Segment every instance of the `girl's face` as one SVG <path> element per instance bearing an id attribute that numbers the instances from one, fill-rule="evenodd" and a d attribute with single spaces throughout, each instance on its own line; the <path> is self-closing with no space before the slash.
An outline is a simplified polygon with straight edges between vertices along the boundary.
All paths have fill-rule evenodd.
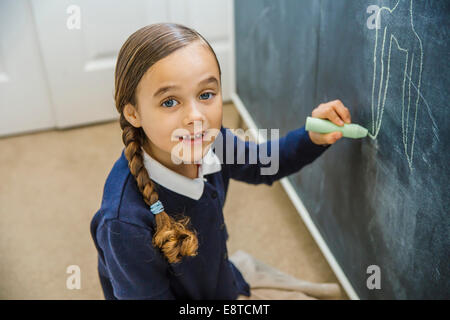
<path id="1" fill-rule="evenodd" d="M 143 147 L 151 156 L 167 167 L 179 172 L 181 161 L 192 165 L 206 154 L 211 144 L 219 132 L 222 122 L 222 100 L 219 71 L 214 55 L 206 45 L 198 41 L 172 53 L 149 68 L 140 81 L 136 89 L 137 111 L 131 104 L 125 105 L 124 116 L 135 127 L 142 127 L 148 139 L 147 145 Z M 206 134 L 202 140 L 193 143 L 187 140 L 181 141 L 178 136 L 206 131 Z"/>

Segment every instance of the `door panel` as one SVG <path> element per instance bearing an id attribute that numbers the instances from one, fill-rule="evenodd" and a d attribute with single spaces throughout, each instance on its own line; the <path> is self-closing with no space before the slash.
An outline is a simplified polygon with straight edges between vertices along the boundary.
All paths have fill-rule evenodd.
<path id="1" fill-rule="evenodd" d="M 163 1 L 145 1 L 134 0 L 122 1 L 116 0 L 84 1 L 32 1 L 33 8 L 40 42 L 51 89 L 51 93 L 55 106 L 56 126 L 60 128 L 114 119 L 118 119 L 118 114 L 114 106 L 113 92 L 114 88 L 114 69 L 118 51 L 123 43 L 130 34 L 139 28 L 152 22 L 166 19 L 167 13 Z M 66 26 L 66 22 L 70 15 L 66 11 L 68 7 L 75 3 L 80 9 L 80 29 L 70 29 Z"/>
<path id="2" fill-rule="evenodd" d="M 223 72 L 222 85 L 224 101 L 229 99 L 230 82 L 228 78 L 231 73 L 226 69 L 231 68 L 230 60 L 230 47 L 228 26 L 229 0 L 196 0 L 192 1 L 176 0 L 156 0 L 148 1 L 134 0 L 122 1 L 98 0 L 94 1 L 82 0 L 77 1 L 71 0 L 31 0 L 36 27 L 55 111 L 56 127 L 62 128 L 108 120 L 117 119 L 119 115 L 115 109 L 113 97 L 114 91 L 114 71 L 118 50 L 129 35 L 141 27 L 156 22 L 172 22 L 181 23 L 200 31 L 216 50 Z M 68 29 L 67 20 L 73 13 L 67 13 L 67 8 L 75 4 L 79 8 L 81 24 L 79 29 Z"/>
<path id="3" fill-rule="evenodd" d="M 2 0 L 0 4 L 0 129 L 0 136 L 29 132 L 54 127 L 55 123 L 47 84 L 33 22 L 31 10 L 28 1 Z"/>

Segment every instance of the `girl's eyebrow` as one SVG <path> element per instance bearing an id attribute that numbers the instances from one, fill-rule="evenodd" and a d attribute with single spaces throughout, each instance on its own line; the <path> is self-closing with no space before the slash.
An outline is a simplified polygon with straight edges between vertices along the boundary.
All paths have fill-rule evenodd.
<path id="1" fill-rule="evenodd" d="M 178 89 L 179 87 L 180 86 L 172 85 L 171 86 L 167 86 L 159 88 L 154 94 L 153 97 L 157 97 L 157 96 L 161 95 L 166 92 L 174 89 Z M 218 85 L 218 81 L 215 76 L 211 76 L 199 82 L 198 86 L 209 83 L 214 83 L 217 85 Z"/>
<path id="2" fill-rule="evenodd" d="M 218 81 L 215 76 L 211 76 L 199 82 L 198 86 L 209 83 L 216 83 L 214 84 L 218 85 Z"/>

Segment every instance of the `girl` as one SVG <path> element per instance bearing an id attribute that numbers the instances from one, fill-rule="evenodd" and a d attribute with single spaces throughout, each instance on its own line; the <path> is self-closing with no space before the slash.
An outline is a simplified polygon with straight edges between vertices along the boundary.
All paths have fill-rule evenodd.
<path id="1" fill-rule="evenodd" d="M 91 223 L 91 233 L 98 252 L 98 271 L 105 299 L 236 299 L 239 295 L 250 296 L 250 288 L 239 270 L 228 258 L 226 242 L 228 237 L 222 212 L 230 178 L 253 184 L 264 183 L 268 185 L 298 170 L 315 159 L 341 137 L 341 133 L 319 134 L 306 132 L 303 127 L 292 131 L 279 140 L 279 171 L 273 175 L 259 175 L 262 164 L 237 163 L 240 150 L 245 150 L 245 155 L 261 146 L 252 142 L 244 142 L 222 125 L 221 71 L 216 55 L 207 41 L 195 31 L 179 24 L 160 23 L 143 27 L 129 37 L 119 52 L 115 73 L 115 103 L 120 116 L 120 125 L 123 131 L 122 137 L 125 147 L 112 169 L 105 184 L 102 203 Z M 340 126 L 342 120 L 350 122 L 349 111 L 338 101 L 320 105 L 311 116 L 329 119 Z M 212 150 L 229 153 L 231 144 L 234 152 L 222 162 Z M 215 142 L 219 135 L 225 139 L 219 151 Z M 184 147 L 181 153 L 173 152 L 180 144 Z M 272 142 L 268 141 L 264 144 L 270 149 Z"/>

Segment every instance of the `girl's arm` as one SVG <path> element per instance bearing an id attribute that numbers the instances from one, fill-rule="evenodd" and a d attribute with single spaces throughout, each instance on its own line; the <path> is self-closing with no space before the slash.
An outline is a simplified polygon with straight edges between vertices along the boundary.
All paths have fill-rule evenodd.
<path id="1" fill-rule="evenodd" d="M 127 223 L 116 219 L 107 220 L 97 233 L 98 243 L 103 252 L 105 262 L 109 273 L 115 296 L 119 299 L 158 299 L 166 300 L 175 299 L 170 290 L 169 284 L 169 280 L 166 275 L 167 269 L 167 265 L 160 253 L 158 253 L 152 245 L 152 238 L 151 231 L 142 227 Z"/>
<path id="2" fill-rule="evenodd" d="M 275 140 L 269 140 L 260 144 L 250 141 L 244 141 L 232 133 L 230 129 L 221 127 L 222 148 L 219 147 L 226 172 L 231 178 L 253 184 L 263 184 L 271 185 L 276 181 L 296 172 L 306 165 L 312 162 L 318 157 L 332 144 L 333 144 L 342 137 L 342 133 L 338 132 L 323 134 L 312 132 L 306 132 L 304 126 L 300 128 L 290 131 L 286 136 Z M 312 111 L 312 117 L 327 119 L 340 126 L 351 122 L 351 117 L 348 107 L 347 109 L 339 99 L 333 101 L 321 104 Z M 233 154 L 226 154 L 233 150 Z M 267 133 L 271 136 L 271 131 Z"/>
<path id="3" fill-rule="evenodd" d="M 224 138 L 222 151 L 223 157 L 224 169 L 230 178 L 252 184 L 263 184 L 271 185 L 276 181 L 298 171 L 303 167 L 313 161 L 323 153 L 330 145 L 325 146 L 317 145 L 311 141 L 309 134 L 303 127 L 290 131 L 285 136 L 280 138 L 275 141 L 271 140 L 258 144 L 252 141 L 243 141 L 238 136 L 234 135 L 230 129 L 222 127 L 220 132 Z M 256 155 L 256 161 L 250 162 L 250 154 Z M 233 156 L 231 157 L 225 154 L 233 149 Z M 244 163 L 238 163 L 238 159 L 245 159 Z M 262 168 L 265 172 L 271 174 L 262 174 Z M 270 130 L 268 130 L 268 136 L 270 136 Z M 262 164 L 261 159 L 262 161 L 268 164 Z M 260 154 L 261 147 L 263 152 Z M 270 159 L 269 163 L 266 162 Z"/>

